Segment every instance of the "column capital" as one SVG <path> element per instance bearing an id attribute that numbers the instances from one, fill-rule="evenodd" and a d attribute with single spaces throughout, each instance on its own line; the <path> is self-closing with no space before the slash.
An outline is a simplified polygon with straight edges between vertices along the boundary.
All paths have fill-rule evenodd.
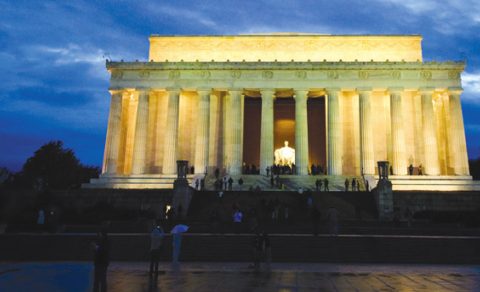
<path id="1" fill-rule="evenodd" d="M 228 89 L 227 93 L 230 94 L 238 94 L 242 95 L 244 90 L 242 89 L 234 88 L 236 89 Z"/>
<path id="2" fill-rule="evenodd" d="M 422 87 L 418 89 L 419 93 L 423 95 L 425 94 L 432 95 L 435 90 L 435 88 L 433 87 Z"/>
<path id="3" fill-rule="evenodd" d="M 325 88 L 325 89 L 327 93 L 327 94 L 333 92 L 340 92 L 341 90 L 341 88 L 336 87 L 333 87 L 329 88 Z"/>
<path id="4" fill-rule="evenodd" d="M 272 88 L 263 88 L 259 89 L 260 93 L 270 93 L 274 94 L 276 93 L 276 89 Z"/>
<path id="5" fill-rule="evenodd" d="M 200 97 L 204 97 L 208 96 L 208 97 L 212 94 L 212 90 L 210 89 L 197 89 L 197 93 Z"/>
<path id="6" fill-rule="evenodd" d="M 448 89 L 448 93 L 452 95 L 461 95 L 463 91 L 463 88 L 459 87 L 449 87 Z"/>
<path id="7" fill-rule="evenodd" d="M 294 98 L 296 101 L 299 100 L 306 100 L 308 97 L 309 90 L 307 89 L 294 89 Z"/>
<path id="8" fill-rule="evenodd" d="M 109 92 L 112 96 L 115 95 L 123 94 L 124 91 L 121 89 L 110 89 Z"/>
<path id="9" fill-rule="evenodd" d="M 370 87 L 359 87 L 357 88 L 356 89 L 357 93 L 370 93 L 372 92 L 372 88 Z"/>
<path id="10" fill-rule="evenodd" d="M 164 91 L 171 92 L 178 92 L 178 93 L 182 91 L 182 89 L 177 87 L 168 87 L 164 89 L 166 90 Z"/>
<path id="11" fill-rule="evenodd" d="M 269 97 L 268 101 L 269 100 L 273 100 L 272 101 L 276 98 L 275 92 L 276 94 L 276 90 L 274 89 L 260 89 L 260 92 L 262 100 L 267 100 L 267 97 Z"/>
<path id="12" fill-rule="evenodd" d="M 400 94 L 404 92 L 404 88 L 402 87 L 389 87 L 387 90 L 388 93 L 393 94 Z"/>

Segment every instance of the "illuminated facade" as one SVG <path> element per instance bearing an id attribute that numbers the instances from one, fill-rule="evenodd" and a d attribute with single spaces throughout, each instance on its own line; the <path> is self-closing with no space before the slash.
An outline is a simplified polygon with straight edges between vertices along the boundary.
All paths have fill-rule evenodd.
<path id="1" fill-rule="evenodd" d="M 274 151 L 287 140 L 295 150 L 296 175 L 307 176 L 313 163 L 330 176 L 375 176 L 377 160 L 389 160 L 392 166 L 393 180 L 398 179 L 397 189 L 422 189 L 413 185 L 425 184 L 424 180 L 456 181 L 467 186 L 470 180 L 460 97 L 462 91 L 460 78 L 464 62 L 423 62 L 420 35 L 381 36 L 279 35 L 205 36 L 150 36 L 149 62 L 107 62 L 107 68 L 111 75 L 110 88 L 111 100 L 102 176 L 86 187 L 153 188 L 170 186 L 176 172 L 176 160 L 188 160 L 198 175 L 218 169 L 232 176 L 240 176 L 245 164 L 256 166 L 263 175 L 274 162 Z M 410 166 L 424 175 L 414 177 L 408 176 Z"/>

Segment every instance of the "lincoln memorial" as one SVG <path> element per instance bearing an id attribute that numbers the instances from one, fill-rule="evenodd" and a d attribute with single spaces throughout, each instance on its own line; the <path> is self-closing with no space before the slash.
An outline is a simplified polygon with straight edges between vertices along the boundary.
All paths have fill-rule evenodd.
<path id="1" fill-rule="evenodd" d="M 316 177 L 373 179 L 377 177 L 377 161 L 389 161 L 393 189 L 468 190 L 476 188 L 470 177 L 461 104 L 461 77 L 465 64 L 457 61 L 424 62 L 422 55 L 422 37 L 418 35 L 346 35 L 272 34 L 266 35 L 191 36 L 151 36 L 148 61 L 107 61 L 106 67 L 110 75 L 110 106 L 102 175 L 84 187 L 93 188 L 170 188 L 176 173 L 176 160 L 187 160 L 194 170 L 189 179 L 211 175 L 218 169 L 221 176 L 246 177 L 251 180 L 264 178 L 275 162 L 286 161 L 294 170 L 291 180 L 304 178 L 305 183 Z M 245 165 L 258 168 L 260 175 L 244 175 Z M 318 175 L 311 175 L 312 165 L 323 171 Z"/>

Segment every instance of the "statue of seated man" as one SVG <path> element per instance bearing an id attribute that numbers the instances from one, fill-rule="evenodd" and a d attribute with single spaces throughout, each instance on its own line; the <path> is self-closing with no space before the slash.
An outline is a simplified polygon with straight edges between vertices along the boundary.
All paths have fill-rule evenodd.
<path id="1" fill-rule="evenodd" d="M 274 154 L 275 162 L 276 165 L 285 166 L 292 166 L 292 164 L 295 164 L 295 149 L 292 148 L 288 146 L 289 142 L 285 140 L 284 145 L 284 147 L 275 150 Z"/>

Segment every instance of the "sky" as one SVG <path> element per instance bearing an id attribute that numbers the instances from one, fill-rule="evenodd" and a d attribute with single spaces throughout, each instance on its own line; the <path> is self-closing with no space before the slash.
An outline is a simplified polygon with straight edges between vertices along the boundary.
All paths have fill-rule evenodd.
<path id="1" fill-rule="evenodd" d="M 480 158 L 480 1 L 476 0 L 335 0 L 297 0 L 239 0 L 235 1 L 193 0 L 156 1 L 152 0 L 85 0 L 51 1 L 0 0 L 0 165 L 15 171 L 20 170 L 26 159 L 42 145 L 52 140 L 63 140 L 66 147 L 73 149 L 83 164 L 101 166 L 109 108 L 109 75 L 105 68 L 105 58 L 130 61 L 148 59 L 148 36 L 152 34 L 184 35 L 211 34 L 215 35 L 281 32 L 299 32 L 329 34 L 419 34 L 423 36 L 423 55 L 425 61 L 466 60 L 466 69 L 462 76 L 462 103 L 469 158 Z"/>

